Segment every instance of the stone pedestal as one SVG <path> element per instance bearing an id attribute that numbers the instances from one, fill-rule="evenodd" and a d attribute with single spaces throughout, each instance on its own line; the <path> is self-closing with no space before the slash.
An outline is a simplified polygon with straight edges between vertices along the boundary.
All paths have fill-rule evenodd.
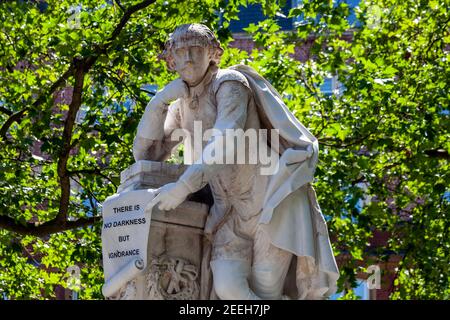
<path id="1" fill-rule="evenodd" d="M 121 299 L 209 299 L 209 275 L 207 271 L 209 261 L 202 261 L 203 257 L 207 257 L 205 240 L 203 236 L 203 229 L 209 209 L 210 197 L 207 190 L 204 190 L 192 196 L 173 211 L 160 211 L 157 207 L 153 209 L 148 245 L 148 260 L 147 267 L 144 273 L 133 281 L 134 291 L 138 295 L 130 296 L 126 294 L 127 288 L 122 288 L 116 298 Z M 121 184 L 118 189 L 118 193 L 141 189 L 156 189 L 165 184 L 176 181 L 186 168 L 187 166 L 149 161 L 139 161 L 121 173 Z"/>

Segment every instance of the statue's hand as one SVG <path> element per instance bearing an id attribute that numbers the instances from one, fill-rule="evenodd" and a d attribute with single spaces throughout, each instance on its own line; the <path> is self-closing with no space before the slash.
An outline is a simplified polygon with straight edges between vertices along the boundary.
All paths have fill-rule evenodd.
<path id="1" fill-rule="evenodd" d="M 169 183 L 165 185 L 158 189 L 158 193 L 154 199 L 153 199 L 149 205 L 155 205 L 159 202 L 158 208 L 161 210 L 170 210 L 174 209 L 180 205 L 184 201 L 190 192 L 186 185 L 182 182 L 178 181 L 180 182 L 174 183 Z"/>
<path id="2" fill-rule="evenodd" d="M 159 100 L 165 104 L 169 104 L 173 101 L 180 98 L 187 98 L 189 94 L 189 90 L 187 84 L 180 78 L 174 80 L 167 85 L 160 91 L 156 93 L 155 98 Z"/>

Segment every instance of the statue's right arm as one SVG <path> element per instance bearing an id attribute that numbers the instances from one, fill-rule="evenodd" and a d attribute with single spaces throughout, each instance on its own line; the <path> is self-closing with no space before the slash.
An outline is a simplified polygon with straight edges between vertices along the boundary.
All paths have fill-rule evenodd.
<path id="1" fill-rule="evenodd" d="M 165 105 L 156 107 L 156 108 L 149 103 L 139 124 L 136 136 L 133 145 L 133 154 L 136 161 L 141 160 L 147 160 L 162 161 L 169 157 L 173 148 L 182 141 L 172 141 L 171 137 L 174 130 L 180 127 L 179 121 L 176 116 L 178 103 L 176 102 L 170 106 Z"/>
<path id="2" fill-rule="evenodd" d="M 173 104 L 169 106 L 172 101 L 184 97 L 188 95 L 188 89 L 184 82 L 180 79 L 176 79 L 170 83 L 155 95 L 148 104 L 139 123 L 136 136 L 133 145 L 133 154 L 136 161 L 141 160 L 149 160 L 162 161 L 170 155 L 171 151 L 180 141 L 172 141 L 171 138 L 172 131 L 179 127 L 179 122 L 176 116 L 177 101 Z"/>

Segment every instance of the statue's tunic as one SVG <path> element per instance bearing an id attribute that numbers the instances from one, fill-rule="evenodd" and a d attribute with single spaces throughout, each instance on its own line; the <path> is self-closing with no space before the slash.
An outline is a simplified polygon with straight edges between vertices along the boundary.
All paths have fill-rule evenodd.
<path id="1" fill-rule="evenodd" d="M 212 259 L 237 259 L 248 260 L 252 258 L 253 241 L 266 190 L 268 177 L 260 174 L 260 166 L 259 162 L 251 164 L 210 164 L 200 163 L 193 158 L 194 162 L 178 180 L 187 185 L 191 192 L 195 192 L 209 183 L 214 200 L 205 228 L 205 234 L 215 234 Z M 213 128 L 217 130 L 209 141 L 203 142 L 203 147 L 214 142 L 215 136 L 226 134 L 226 129 L 260 129 L 260 123 L 254 101 L 246 78 L 239 72 L 227 69 L 221 70 L 211 68 L 199 85 L 190 88 L 190 98 L 178 100 L 170 105 L 166 116 L 161 108 L 159 113 L 152 112 L 151 119 L 149 114 L 144 114 L 143 121 L 150 123 L 164 123 L 165 150 L 167 154 L 176 143 L 171 140 L 170 136 L 175 129 L 182 128 L 194 138 L 194 125 L 196 121 L 201 122 L 202 134 L 207 130 Z M 157 126 L 148 125 L 138 129 L 137 136 L 148 139 L 155 139 Z M 249 160 L 249 146 L 247 142 L 244 150 L 237 148 L 234 153 L 239 152 L 245 153 L 245 159 Z M 195 156 L 194 150 L 184 150 L 190 153 Z M 189 147 L 193 148 L 195 143 L 191 143 Z M 155 116 L 161 117 L 156 121 Z"/>

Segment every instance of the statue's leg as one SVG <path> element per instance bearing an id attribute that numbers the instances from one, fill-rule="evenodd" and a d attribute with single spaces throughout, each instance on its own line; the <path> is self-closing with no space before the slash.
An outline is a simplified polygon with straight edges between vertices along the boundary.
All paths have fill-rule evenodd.
<path id="1" fill-rule="evenodd" d="M 250 272 L 250 262 L 243 260 L 214 260 L 210 262 L 213 274 L 214 289 L 218 297 L 222 300 L 259 300 L 260 298 L 253 293 L 249 286 L 248 279 Z"/>
<path id="2" fill-rule="evenodd" d="M 271 244 L 269 236 L 258 226 L 255 236 L 253 254 L 253 262 L 250 279 L 251 287 L 257 295 L 263 299 L 274 300 L 282 298 L 284 283 L 292 257 L 292 253 L 280 249 Z"/>
<path id="3" fill-rule="evenodd" d="M 248 280 L 251 268 L 253 244 L 253 236 L 252 232 L 253 226 L 256 226 L 258 216 L 247 220 L 241 219 L 237 212 L 233 210 L 227 220 L 218 230 L 214 237 L 211 262 L 210 261 L 213 277 L 213 283 L 214 289 L 218 297 L 223 300 L 227 300 L 234 299 L 238 300 L 259 299 L 250 288 Z"/>

